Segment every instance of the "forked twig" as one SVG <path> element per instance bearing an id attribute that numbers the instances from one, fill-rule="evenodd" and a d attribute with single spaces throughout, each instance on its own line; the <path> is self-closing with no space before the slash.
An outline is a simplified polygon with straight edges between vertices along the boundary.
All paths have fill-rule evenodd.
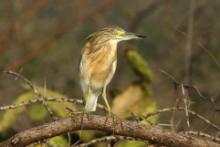
<path id="1" fill-rule="evenodd" d="M 210 135 L 206 133 L 200 132 L 190 131 L 186 131 L 183 133 L 191 135 L 204 137 L 214 141 L 216 142 L 220 142 L 220 138 L 213 136 Z"/>
<path id="2" fill-rule="evenodd" d="M 8 109 L 17 109 L 17 108 L 26 106 L 37 103 L 41 103 L 42 101 L 42 97 L 38 97 L 40 98 L 28 100 L 18 104 L 15 104 L 3 106 L 0 107 L 0 111 L 4 111 Z M 73 103 L 78 105 L 82 105 L 83 104 L 82 100 L 74 98 L 57 98 L 50 97 L 46 98 L 46 101 L 55 102 L 59 102 L 61 103 L 66 102 Z M 101 104 L 97 104 L 97 108 L 98 108 L 106 112 L 107 112 L 107 108 L 103 105 Z"/>
<path id="3" fill-rule="evenodd" d="M 8 74 L 14 76 L 22 81 L 30 87 L 35 95 L 38 97 L 36 98 L 42 98 L 38 100 L 44 105 L 44 106 L 53 120 L 57 120 L 57 119 L 54 114 L 52 110 L 50 108 L 45 100 L 44 95 L 41 94 L 36 87 L 32 82 L 22 75 L 13 71 L 9 70 L 5 71 L 3 71 L 3 72 Z M 46 92 L 46 86 L 44 83 L 44 92 Z"/>
<path id="4" fill-rule="evenodd" d="M 189 86 L 191 85 L 187 85 L 180 82 L 173 76 L 169 73 L 163 70 L 159 70 L 159 71 L 168 77 L 173 81 L 174 85 L 180 86 L 182 84 L 185 89 L 191 89 L 195 91 L 198 95 L 198 96 L 204 100 L 208 100 L 209 103 L 212 104 L 212 105 L 215 110 L 216 111 L 220 111 L 220 108 L 217 107 L 215 103 L 215 100 L 212 98 L 207 97 L 204 95 L 202 93 L 197 87 L 198 86 L 193 85 Z"/>
<path id="5" fill-rule="evenodd" d="M 25 83 L 32 89 L 35 94 L 38 94 L 39 93 L 35 86 L 34 86 L 32 82 L 22 75 L 10 70 L 7 70 L 2 72 L 13 76 L 17 78 L 15 79 L 20 79 L 21 81 Z"/>
<path id="6" fill-rule="evenodd" d="M 164 108 L 159 110 L 155 112 L 149 113 L 147 115 L 141 116 L 137 116 L 137 118 L 136 119 L 140 121 L 144 120 L 145 119 L 149 119 L 147 118 L 151 117 L 155 115 L 158 115 L 165 112 L 169 112 L 174 110 L 175 109 L 181 111 L 185 111 L 185 108 L 183 107 L 177 107 L 179 108 L 174 107 L 170 107 L 168 108 Z M 203 116 L 191 110 L 188 110 L 189 114 L 196 116 L 198 118 L 208 124 L 214 128 L 218 131 L 220 131 L 220 127 L 209 120 Z"/>

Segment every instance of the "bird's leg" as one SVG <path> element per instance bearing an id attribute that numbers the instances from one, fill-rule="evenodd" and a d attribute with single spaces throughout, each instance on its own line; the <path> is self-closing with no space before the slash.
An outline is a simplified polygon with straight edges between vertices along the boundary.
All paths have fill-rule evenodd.
<path id="1" fill-rule="evenodd" d="M 83 114 L 84 117 L 84 113 L 89 121 L 90 120 L 89 116 L 90 112 L 86 112 L 85 108 L 86 104 L 86 100 L 87 96 L 91 95 L 91 89 L 89 85 L 88 84 L 86 91 L 86 96 L 84 96 L 84 102 L 83 100 L 84 105 Z"/>
<path id="2" fill-rule="evenodd" d="M 111 116 L 111 109 L 107 99 L 106 91 L 106 87 L 108 86 L 104 86 L 102 94 L 102 96 L 107 107 L 109 116 Z"/>

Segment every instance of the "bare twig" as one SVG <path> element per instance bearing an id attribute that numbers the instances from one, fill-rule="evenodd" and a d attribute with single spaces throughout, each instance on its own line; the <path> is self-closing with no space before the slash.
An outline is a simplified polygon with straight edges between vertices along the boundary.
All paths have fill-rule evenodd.
<path id="1" fill-rule="evenodd" d="M 199 136 L 204 137 L 209 139 L 220 143 L 220 138 L 213 136 L 210 135 L 206 133 L 201 132 L 189 131 L 185 131 L 184 133 L 196 136 Z"/>
<path id="2" fill-rule="evenodd" d="M 34 94 L 36 94 L 38 100 L 40 100 L 35 102 L 41 102 L 44 106 L 47 111 L 52 119 L 53 120 L 55 120 L 53 121 L 57 120 L 57 118 L 54 114 L 53 112 L 48 105 L 47 101 L 46 101 L 44 96 L 46 92 L 46 84 L 44 84 L 44 95 L 43 95 L 40 93 L 39 92 L 33 83 L 25 77 L 20 74 L 9 70 L 10 71 L 5 71 L 3 72 L 16 77 L 16 79 L 19 79 L 29 86 L 32 90 Z M 9 109 L 13 107 L 14 106 L 9 106 L 7 107 L 3 107 L 4 108 L 9 108 Z M 30 103 L 28 103 L 28 102 L 24 102 L 25 105 Z M 1 110 L 2 107 L 1 106 L 0 109 Z"/>
<path id="3" fill-rule="evenodd" d="M 207 52 L 209 56 L 214 62 L 218 68 L 219 70 L 220 68 L 220 64 L 216 58 L 207 48 L 203 46 L 201 42 L 198 42 L 198 46 L 202 48 L 205 52 Z"/>
<path id="4" fill-rule="evenodd" d="M 112 133 L 113 131 L 118 135 L 125 136 L 148 141 L 162 145 L 173 147 L 193 147 L 191 146 L 198 147 L 220 147 L 220 144 L 214 142 L 207 139 L 202 139 L 195 137 L 189 136 L 185 134 L 180 134 L 168 131 L 157 127 L 158 126 L 143 125 L 133 121 L 119 120 L 117 119 L 113 120 L 112 118 L 108 117 L 108 121 L 106 123 L 106 117 L 97 115 L 89 115 L 89 120 L 86 115 L 73 115 L 66 118 L 36 127 L 30 129 L 19 133 L 15 135 L 11 138 L 1 143 L 0 146 L 9 147 L 19 147 L 24 146 L 37 141 L 66 133 L 72 131 L 76 131 L 80 129 L 81 125 L 83 125 L 84 130 L 98 130 Z M 123 122 L 123 130 L 121 127 L 121 121 Z M 83 117 L 83 123 L 81 124 L 81 117 Z"/>
<path id="5" fill-rule="evenodd" d="M 209 103 L 213 105 L 214 109 L 216 110 L 218 109 L 215 104 L 214 99 L 207 97 L 201 93 L 201 91 L 196 87 L 198 86 L 192 85 L 187 85 L 180 82 L 173 76 L 169 73 L 163 70 L 159 70 L 159 71 L 168 77 L 173 81 L 174 85 L 181 86 L 179 85 L 183 85 L 183 87 L 187 89 L 191 89 L 195 91 L 198 95 L 198 96 L 204 100 L 208 100 Z"/>
<path id="6" fill-rule="evenodd" d="M 174 83 L 179 85 L 180 83 L 176 78 L 169 73 L 164 70 L 159 70 L 159 71 L 171 79 Z"/>
<path id="7" fill-rule="evenodd" d="M 186 110 L 182 107 L 172 107 L 168 108 L 164 108 L 159 110 L 155 112 L 149 113 L 147 115 L 143 116 L 136 116 L 134 117 L 140 121 L 146 119 L 155 115 L 159 115 L 161 113 L 173 111 L 174 109 L 182 111 L 184 111 Z M 29 100 L 19 104 L 14 104 L 0 107 L 0 111 L 3 111 L 9 109 L 14 109 L 25 106 L 37 103 L 41 103 L 42 99 L 41 101 L 42 98 L 37 98 L 39 99 L 35 99 Z M 49 97 L 51 98 L 46 98 L 46 101 L 62 102 L 67 102 L 74 103 L 80 105 L 84 104 L 83 103 L 82 100 L 74 98 L 53 98 Z M 192 115 L 193 115 L 199 118 L 217 130 L 220 131 L 220 127 L 210 121 L 204 117 L 193 111 L 189 110 L 188 112 Z M 104 106 L 100 104 L 98 104 L 97 107 L 98 108 L 107 112 L 107 108 Z"/>
<path id="8" fill-rule="evenodd" d="M 189 11 L 188 24 L 187 36 L 185 51 L 185 79 L 186 83 L 191 85 L 191 68 L 192 64 L 191 60 L 192 56 L 192 47 L 193 39 L 194 31 L 193 33 L 194 17 L 195 1 L 196 0 L 190 0 L 189 7 L 190 7 Z"/>
<path id="9" fill-rule="evenodd" d="M 147 115 L 143 116 L 137 116 L 136 120 L 137 119 L 140 121 L 145 119 L 149 119 L 147 118 L 151 117 L 155 115 L 158 115 L 165 112 L 169 112 L 174 110 L 175 109 L 181 111 L 185 111 L 185 108 L 181 107 L 176 107 L 178 108 L 174 107 L 169 107 L 171 108 L 164 108 L 159 110 L 155 112 L 149 113 Z M 188 110 L 189 114 L 196 116 L 198 118 L 208 124 L 214 128 L 218 131 L 220 131 L 220 127 L 209 120 L 203 116 L 191 110 Z"/>
<path id="10" fill-rule="evenodd" d="M 188 107 L 188 103 L 186 94 L 185 89 L 182 83 L 181 85 L 181 90 L 184 103 L 184 106 L 186 118 L 188 129 L 190 127 L 189 116 Z"/>
<path id="11" fill-rule="evenodd" d="M 49 114 L 53 120 L 56 120 L 57 119 L 53 112 L 50 108 L 47 103 L 47 101 L 45 101 L 44 95 L 43 95 L 38 91 L 36 87 L 32 82 L 22 75 L 13 71 L 7 70 L 9 71 L 4 71 L 4 73 L 6 73 L 10 75 L 15 76 L 17 78 L 21 80 L 31 88 L 33 92 L 37 97 L 38 98 L 40 98 L 39 101 L 40 102 L 42 103 Z M 44 93 L 46 93 L 46 84 L 44 84 Z"/>
<path id="12" fill-rule="evenodd" d="M 171 131 L 176 131 L 175 119 L 176 117 L 176 110 L 178 109 L 174 109 L 172 112 L 172 114 L 170 120 L 170 124 L 172 125 L 171 129 L 173 130 Z M 175 89 L 176 95 L 177 95 L 175 99 L 175 103 L 174 107 L 177 108 L 179 107 L 180 103 L 180 99 L 178 93 L 177 86 L 178 85 L 174 84 L 175 85 Z"/>
<path id="13" fill-rule="evenodd" d="M 197 41 L 196 44 L 197 45 L 202 48 L 205 52 L 207 52 L 209 56 L 213 61 L 218 68 L 219 70 L 220 68 L 220 64 L 217 59 L 214 55 L 215 54 L 213 54 L 203 45 L 202 44 L 200 41 Z M 180 33 L 184 36 L 186 37 L 188 35 L 186 33 L 180 30 L 175 30 Z"/>
<path id="14" fill-rule="evenodd" d="M 42 101 L 42 97 L 38 97 L 40 98 L 25 101 L 21 103 L 17 104 L 15 104 L 3 106 L 0 107 L 0 111 L 4 111 L 8 109 L 17 109 L 17 108 L 26 106 L 37 103 L 41 103 Z M 45 99 L 47 100 L 45 101 L 58 102 L 62 103 L 65 102 L 74 103 L 79 105 L 83 105 L 83 101 L 81 99 L 71 98 L 55 98 L 49 97 Z M 99 104 L 97 104 L 97 108 L 101 109 L 102 110 L 107 112 L 107 108 L 103 105 Z"/>
<path id="15" fill-rule="evenodd" d="M 176 130 L 175 125 L 175 121 L 176 111 L 179 106 L 180 100 L 178 93 L 178 84 L 176 83 L 179 83 L 174 76 L 173 76 L 167 72 L 163 70 L 160 70 L 160 72 L 164 74 L 174 81 L 174 85 L 173 83 L 176 95 L 175 103 L 174 107 L 177 109 L 173 109 L 171 119 L 170 117 L 170 122 L 172 131 L 175 131 Z"/>
<path id="16" fill-rule="evenodd" d="M 17 79 L 19 79 L 25 83 L 32 89 L 34 93 L 38 95 L 39 92 L 38 91 L 31 81 L 27 79 L 27 78 L 22 75 L 10 70 L 5 70 L 7 71 L 3 71 L 3 73 L 6 73 L 13 76 Z"/>
<path id="17" fill-rule="evenodd" d="M 47 101 L 45 97 L 47 89 L 46 88 L 46 82 L 44 82 L 44 89 L 43 93 L 44 93 L 42 96 L 39 92 L 39 96 L 43 97 L 42 98 L 42 103 L 46 109 L 52 119 L 53 120 L 57 120 L 58 119 L 54 114 L 50 107 L 48 105 Z"/>

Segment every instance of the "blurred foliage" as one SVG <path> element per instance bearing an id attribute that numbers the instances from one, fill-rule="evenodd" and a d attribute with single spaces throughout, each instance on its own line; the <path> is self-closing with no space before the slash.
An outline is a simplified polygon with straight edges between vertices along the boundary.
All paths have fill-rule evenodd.
<path id="1" fill-rule="evenodd" d="M 87 142 L 95 138 L 95 137 L 98 132 L 99 131 L 93 131 L 81 130 L 83 131 L 78 131 L 78 133 L 80 140 L 84 141 L 82 142 Z"/>
<path id="2" fill-rule="evenodd" d="M 146 114 L 150 112 L 156 111 L 157 108 L 155 100 L 152 99 L 151 93 L 149 87 L 153 78 L 153 74 L 150 68 L 145 60 L 141 56 L 137 51 L 133 50 L 129 50 L 125 53 L 127 53 L 127 58 L 131 67 L 133 68 L 134 72 L 138 75 L 141 80 L 129 85 L 123 92 L 115 97 L 112 106 L 113 113 L 120 118 L 125 119 L 131 117 L 132 112 L 137 115 L 142 115 Z M 8 109 L 3 115 L 1 122 L 0 120 L 1 127 L 1 131 L 4 131 L 10 128 L 15 122 L 20 113 L 26 110 L 25 107 L 12 110 Z M 34 104 L 27 109 L 29 116 L 30 119 L 34 121 L 39 121 L 45 119 L 46 116 L 48 116 L 47 111 L 42 104 Z M 71 103 L 66 103 L 48 102 L 48 106 L 57 116 L 62 117 L 66 116 L 69 112 L 64 108 L 69 107 L 74 107 Z M 32 89 L 25 84 L 23 87 L 28 91 L 24 93 L 19 96 L 19 97 L 15 99 L 14 104 L 18 104 L 28 100 L 37 98 L 37 94 L 32 92 Z M 37 86 L 36 89 L 39 95 L 45 98 L 45 99 L 50 97 L 57 98 L 66 98 L 66 96 L 62 94 Z M 82 141 L 86 142 L 94 138 L 98 132 L 90 131 L 79 131 L 78 134 Z M 117 145 L 121 147 L 132 146 L 141 147 L 145 143 L 138 141 L 124 141 L 120 143 Z M 152 124 L 156 123 L 158 117 L 152 117 L 148 120 L 144 120 L 140 123 L 148 124 L 150 123 Z M 50 142 L 52 141 L 50 138 Z"/>
<path id="3" fill-rule="evenodd" d="M 46 111 L 44 106 L 42 105 L 34 105 L 30 106 L 28 113 L 30 118 L 31 118 L 31 120 L 35 121 L 39 121 L 44 119 L 47 115 L 47 111 Z"/>
<path id="4" fill-rule="evenodd" d="M 0 120 L 0 132 L 2 132 L 10 128 L 16 121 L 16 120 L 23 111 L 27 110 L 30 117 L 33 121 L 39 120 L 43 120 L 47 115 L 47 112 L 45 108 L 42 104 L 35 104 L 30 107 L 31 108 L 26 109 L 25 107 L 21 107 L 16 109 L 9 109 L 4 112 Z M 70 112 L 65 107 L 76 108 L 73 104 L 69 103 L 49 102 L 48 103 L 48 107 L 50 107 L 53 112 L 55 112 L 56 115 L 60 117 L 64 117 Z M 19 96 L 14 100 L 13 104 L 18 104 L 29 100 L 38 98 L 38 96 L 31 90 L 25 86 L 23 87 L 26 87 L 27 92 L 24 93 Z M 62 94 L 49 90 L 45 90 L 45 89 L 40 87 L 36 87 L 36 88 L 40 95 L 41 95 L 46 98 L 52 97 L 55 98 L 65 98 L 67 97 Z"/>
<path id="5" fill-rule="evenodd" d="M 142 115 L 147 114 L 147 113 L 156 111 L 157 109 L 156 103 L 154 99 L 148 95 L 145 95 L 145 93 L 142 89 L 138 84 L 131 84 L 133 85 L 129 85 L 122 93 L 117 96 L 116 97 L 113 102 L 112 109 L 113 113 L 120 118 L 126 119 L 127 118 L 131 117 L 132 112 L 133 113 L 137 115 Z M 151 123 L 156 123 L 156 119 L 154 116 L 151 121 Z"/>
<path id="6" fill-rule="evenodd" d="M 67 139 L 61 136 L 57 136 L 52 138 L 51 138 L 46 141 L 46 143 L 38 144 L 39 145 L 34 145 L 34 147 L 67 147 L 68 145 L 68 141 L 66 140 Z"/>
<path id="7" fill-rule="evenodd" d="M 133 69 L 136 74 L 138 74 L 141 79 L 142 80 L 148 84 L 150 84 L 151 83 L 153 79 L 153 75 L 152 71 L 149 66 L 147 62 L 145 60 L 138 52 L 133 49 L 128 49 L 126 53 L 128 61 L 129 61 L 129 63 Z"/>
<path id="8" fill-rule="evenodd" d="M 49 140 L 49 144 L 50 146 L 47 147 L 53 146 L 51 147 L 64 147 L 68 146 L 68 142 L 67 141 L 64 137 L 60 136 L 56 136 L 58 137 L 54 137 L 50 139 Z"/>
<path id="9" fill-rule="evenodd" d="M 117 147 L 145 147 L 148 145 L 144 142 L 138 141 L 120 141 L 122 142 L 118 142 L 116 146 Z"/>
<path id="10" fill-rule="evenodd" d="M 185 77 L 185 62 L 189 12 L 191 0 L 181 1 L 139 0 L 135 1 L 131 0 L 110 1 L 104 1 L 96 0 L 92 1 L 84 0 L 80 1 L 40 0 L 36 1 L 32 0 L 1 0 L 0 5 L 0 71 L 4 69 L 12 69 L 20 73 L 38 85 L 41 85 L 42 81 L 47 81 L 47 87 L 52 90 L 45 90 L 41 87 L 38 87 L 40 93 L 46 97 L 56 97 L 60 98 L 69 97 L 78 97 L 82 96 L 79 84 L 78 67 L 81 49 L 86 38 L 89 34 L 102 27 L 113 25 L 119 26 L 133 32 L 148 36 L 145 40 L 135 41 L 131 41 L 124 57 L 123 54 L 123 46 L 119 45 L 118 56 L 118 66 L 113 81 L 109 85 L 108 90 L 117 91 L 121 92 L 112 99 L 112 107 L 119 117 L 126 119 L 132 116 L 127 111 L 142 115 L 154 111 L 159 107 L 168 107 L 173 106 L 176 96 L 173 89 L 172 80 L 157 71 L 165 70 L 179 81 L 184 81 Z M 216 106 L 220 106 L 219 89 L 220 85 L 219 78 L 220 45 L 219 41 L 220 35 L 220 0 L 201 0 L 195 2 L 195 13 L 193 17 L 194 22 L 190 64 L 191 69 L 189 77 L 191 85 L 195 85 L 203 93 L 208 97 L 214 97 Z M 37 121 L 47 122 L 48 114 L 46 110 L 42 104 L 35 104 L 31 106 L 0 112 L 0 140 L 8 138 L 18 131 L 21 126 L 20 122 L 25 120 L 30 127 L 36 125 Z M 1 105 L 11 104 L 17 104 L 30 99 L 35 99 L 36 97 L 29 88 L 25 87 L 25 93 L 16 83 L 14 79 L 7 78 L 0 73 L 0 101 Z M 193 90 L 189 92 L 190 100 L 194 103 L 190 108 L 201 114 L 220 125 L 219 113 L 216 111 L 216 117 L 209 115 L 215 113 L 214 107 L 200 97 Z M 76 108 L 73 104 L 65 103 L 48 102 L 49 106 L 58 117 L 64 117 L 69 113 L 64 107 Z M 191 122 L 191 126 L 200 131 L 205 125 L 194 118 L 190 118 Z M 97 132 L 93 133 L 85 131 L 80 135 L 82 140 L 87 141 L 96 136 Z M 169 113 L 160 116 L 160 121 L 167 122 L 171 118 Z M 178 125 L 180 129 L 185 127 L 184 121 Z M 159 119 L 155 117 L 149 120 L 154 123 Z M 215 134 L 212 129 L 207 128 L 206 131 Z M 177 120 L 181 119 L 182 115 L 177 115 Z M 125 147 L 128 142 L 123 142 Z M 18 120 L 20 116 L 23 120 Z M 133 109 L 126 109 L 129 107 Z M 24 125 L 23 128 L 28 127 Z"/>
<path id="11" fill-rule="evenodd" d="M 147 95 L 145 95 L 145 93 L 139 85 L 136 85 L 132 84 L 114 99 L 112 109 L 114 114 L 119 117 L 124 119 L 127 118 L 131 117 L 131 115 L 132 113 L 136 115 L 144 115 L 148 113 L 153 112 L 157 110 L 157 106 L 155 100 L 150 97 Z M 139 141 L 122 141 L 116 144 L 119 147 L 142 147 L 146 146 L 146 143 Z M 157 115 L 146 120 L 139 122 L 147 125 L 155 124 L 157 121 Z"/>
<path id="12" fill-rule="evenodd" d="M 153 79 L 153 73 L 151 69 L 144 58 L 135 50 L 129 48 L 126 52 L 126 56 L 130 66 L 131 66 L 134 72 L 139 76 L 140 80 L 136 81 L 131 84 L 121 93 L 115 97 L 113 102 L 112 109 L 114 114 L 120 118 L 125 119 L 131 117 L 132 117 L 132 113 L 136 115 L 146 115 L 147 113 L 154 112 L 157 110 L 157 105 L 155 100 L 152 96 L 152 93 L 149 87 L 150 87 L 151 83 Z M 139 141 L 124 141 L 117 143 L 117 146 L 122 147 L 141 147 L 146 146 L 146 143 Z M 141 121 L 140 123 L 148 125 L 155 124 L 156 124 L 157 120 L 157 115 L 146 120 Z"/>
<path id="13" fill-rule="evenodd" d="M 2 116 L 1 115 L 0 124 L 1 124 L 0 127 L 0 132 L 2 132 L 10 128 L 15 122 L 20 113 L 21 113 L 26 110 L 25 109 L 24 107 L 21 107 L 17 109 L 12 109 L 6 110 Z M 24 101 L 25 101 L 35 98 L 34 94 L 32 92 L 29 92 L 22 94 L 16 99 L 15 100 L 13 103 L 14 104 L 18 104 Z"/>

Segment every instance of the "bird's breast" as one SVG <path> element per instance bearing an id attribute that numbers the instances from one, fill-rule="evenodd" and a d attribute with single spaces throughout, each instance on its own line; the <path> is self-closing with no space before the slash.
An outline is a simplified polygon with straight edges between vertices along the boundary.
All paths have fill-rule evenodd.
<path id="1" fill-rule="evenodd" d="M 102 80 L 106 79 L 111 72 L 113 64 L 113 63 L 116 59 L 117 58 L 116 55 L 116 49 L 106 49 L 104 50 L 103 50 L 101 54 L 97 56 L 96 60 L 93 61 L 91 65 L 92 75 L 91 73 L 92 78 L 97 79 L 101 79 L 99 80 L 104 79 Z"/>
<path id="2" fill-rule="evenodd" d="M 108 79 L 114 74 L 114 69 L 113 64 L 117 59 L 117 48 L 115 44 L 113 45 L 109 44 L 111 45 L 105 45 L 100 49 L 95 52 L 89 54 L 85 54 L 83 55 L 84 63 L 83 68 L 85 69 L 84 72 L 85 72 L 84 75 L 93 83 L 97 83 L 95 84 L 101 85 L 105 84 Z"/>

